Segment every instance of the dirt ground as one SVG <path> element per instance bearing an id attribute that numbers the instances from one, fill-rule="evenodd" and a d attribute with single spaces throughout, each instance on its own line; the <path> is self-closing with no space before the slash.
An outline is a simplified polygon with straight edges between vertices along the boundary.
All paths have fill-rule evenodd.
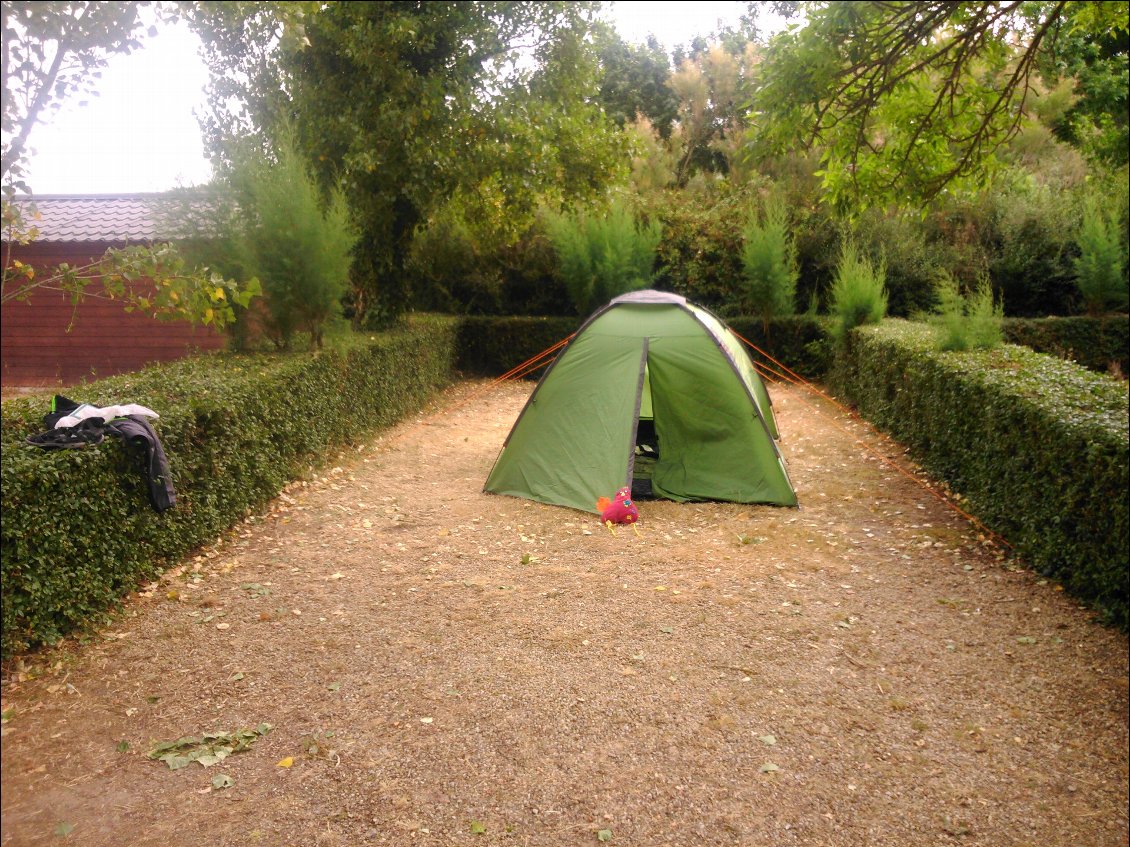
<path id="1" fill-rule="evenodd" d="M 589 514 L 481 493 L 482 483 L 531 386 L 510 384 L 483 395 L 481 383 L 460 383 L 423 414 L 337 460 L 338 467 L 283 494 L 270 510 L 130 599 L 114 624 L 90 639 L 28 658 L 4 678 L 2 845 L 170 845 L 824 845 L 1097 847 L 1128 844 L 1128 660 L 1126 637 L 1101 626 L 1053 584 L 1003 558 L 930 492 L 881 463 L 857 438 L 901 459 L 902 451 L 812 396 L 780 387 L 772 391 L 800 509 L 641 502 L 641 539 L 624 528 L 614 538 Z M 219 764 L 175 769 L 145 756 L 160 742 L 260 726 L 272 729 Z"/>

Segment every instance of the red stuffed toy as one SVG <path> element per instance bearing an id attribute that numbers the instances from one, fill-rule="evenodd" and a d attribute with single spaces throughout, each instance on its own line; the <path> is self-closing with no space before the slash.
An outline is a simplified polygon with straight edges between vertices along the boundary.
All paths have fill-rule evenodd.
<path id="1" fill-rule="evenodd" d="M 611 501 L 607 498 L 602 496 L 596 501 L 596 506 L 601 512 L 600 519 L 613 535 L 616 535 L 612 524 L 629 524 L 638 537 L 639 533 L 636 524 L 639 519 L 638 509 L 631 498 L 631 488 L 623 487 L 616 492 L 614 500 Z"/>

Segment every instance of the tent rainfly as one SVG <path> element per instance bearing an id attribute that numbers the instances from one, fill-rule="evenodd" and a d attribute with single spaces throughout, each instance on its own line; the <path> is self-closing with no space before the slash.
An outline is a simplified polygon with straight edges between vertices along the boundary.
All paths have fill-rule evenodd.
<path id="1" fill-rule="evenodd" d="M 596 513 L 596 499 L 631 485 L 637 497 L 649 495 L 680 501 L 722 501 L 796 506 L 797 499 L 775 441 L 778 435 L 767 390 L 737 337 L 716 316 L 675 294 L 647 290 L 621 295 L 590 316 L 542 377 L 516 421 L 484 486 L 487 491 Z"/>

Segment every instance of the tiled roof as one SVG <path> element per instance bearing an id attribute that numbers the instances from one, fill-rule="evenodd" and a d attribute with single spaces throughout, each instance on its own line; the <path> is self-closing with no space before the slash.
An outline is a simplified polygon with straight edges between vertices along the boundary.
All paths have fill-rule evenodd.
<path id="1" fill-rule="evenodd" d="M 15 199 L 17 203 L 33 202 L 39 217 L 34 219 L 25 213 L 25 218 L 39 230 L 35 242 L 70 243 L 103 242 L 150 242 L 161 238 L 160 228 L 155 221 L 158 201 L 167 196 L 159 194 L 123 194 L 119 195 L 40 195 Z"/>

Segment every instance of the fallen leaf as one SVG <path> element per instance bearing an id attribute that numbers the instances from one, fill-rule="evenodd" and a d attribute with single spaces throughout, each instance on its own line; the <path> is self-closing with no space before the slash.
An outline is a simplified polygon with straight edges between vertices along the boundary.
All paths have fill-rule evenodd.
<path id="1" fill-rule="evenodd" d="M 205 733 L 198 737 L 186 736 L 173 741 L 160 743 L 147 754 L 148 758 L 165 762 L 172 771 L 185 767 L 195 761 L 205 767 L 218 763 L 230 755 L 248 750 L 253 743 L 273 729 L 269 723 L 264 722 L 254 729 L 237 730 L 233 733 L 223 732 Z"/>
<path id="2" fill-rule="evenodd" d="M 66 837 L 75 829 L 75 825 L 68 822 L 62 821 L 58 823 L 55 829 L 55 835 L 61 837 Z"/>
<path id="3" fill-rule="evenodd" d="M 234 786 L 234 780 L 229 775 L 223 774 L 218 774 L 213 777 L 211 782 L 214 789 L 219 790 L 225 789 Z"/>
<path id="4" fill-rule="evenodd" d="M 758 740 L 767 745 L 771 746 L 776 744 L 776 737 L 770 734 L 758 736 Z"/>
<path id="5" fill-rule="evenodd" d="M 482 835 L 486 833 L 486 826 L 481 822 L 473 819 L 470 823 L 470 833 L 478 835 Z"/>
<path id="6" fill-rule="evenodd" d="M 600 842 L 611 842 L 613 835 L 611 829 L 602 829 L 597 832 L 597 840 Z"/>
<path id="7" fill-rule="evenodd" d="M 293 757 L 288 756 L 279 761 L 276 766 L 283 768 L 289 768 L 293 766 L 294 761 Z"/>
<path id="8" fill-rule="evenodd" d="M 765 763 L 759 769 L 761 773 L 771 773 L 779 771 L 779 767 L 772 763 Z"/>
<path id="9" fill-rule="evenodd" d="M 116 746 L 116 751 L 120 753 L 124 753 L 128 751 L 130 747 L 129 742 L 125 740 L 120 740 Z"/>

